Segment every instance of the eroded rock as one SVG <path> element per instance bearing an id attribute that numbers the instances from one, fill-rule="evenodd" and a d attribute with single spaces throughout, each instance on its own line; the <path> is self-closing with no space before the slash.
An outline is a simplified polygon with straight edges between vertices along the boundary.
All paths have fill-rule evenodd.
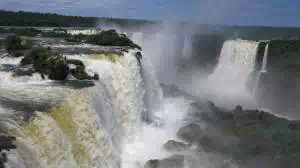
<path id="1" fill-rule="evenodd" d="M 144 164 L 144 168 L 184 168 L 184 156 L 182 155 L 173 155 L 173 156 L 161 160 L 157 160 L 157 159 L 147 161 L 145 165 Z"/>

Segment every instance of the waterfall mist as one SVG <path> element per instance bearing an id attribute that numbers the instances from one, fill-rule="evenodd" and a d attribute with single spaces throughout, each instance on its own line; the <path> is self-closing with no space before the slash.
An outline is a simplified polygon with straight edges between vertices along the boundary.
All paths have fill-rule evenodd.
<path id="1" fill-rule="evenodd" d="M 251 107 L 255 106 L 254 96 L 251 92 L 248 86 L 251 83 L 250 78 L 255 69 L 255 64 L 258 45 L 258 42 L 242 40 L 233 40 L 224 42 L 222 49 L 220 51 L 220 55 L 215 57 L 219 59 L 218 60 L 212 73 L 208 72 L 205 68 L 197 65 L 195 59 L 201 59 L 201 57 L 206 57 L 205 53 L 193 53 L 195 49 L 195 39 L 192 38 L 194 34 L 199 33 L 200 30 L 190 29 L 168 24 L 159 26 L 152 32 L 148 30 L 142 30 L 138 33 L 134 33 L 132 37 L 134 41 L 141 45 L 144 51 L 154 65 L 159 81 L 166 84 L 175 84 L 181 89 L 199 98 L 211 100 L 224 107 L 232 108 L 239 104 L 247 107 Z"/>

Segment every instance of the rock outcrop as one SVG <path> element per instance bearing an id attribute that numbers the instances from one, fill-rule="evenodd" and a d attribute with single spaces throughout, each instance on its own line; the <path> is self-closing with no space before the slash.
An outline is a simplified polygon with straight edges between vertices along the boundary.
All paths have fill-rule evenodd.
<path id="1" fill-rule="evenodd" d="M 27 55 L 21 60 L 21 65 L 24 66 L 33 65 L 34 71 L 40 73 L 43 78 L 46 74 L 51 80 L 65 80 L 69 73 L 71 73 L 76 79 L 81 80 L 90 80 L 94 79 L 98 81 L 99 77 L 97 74 L 93 77 L 89 76 L 85 70 L 85 67 L 83 63 L 79 60 L 68 60 L 64 57 L 59 55 L 59 54 L 52 52 L 51 49 L 43 48 L 37 48 L 35 49 L 34 49 Z M 32 73 L 32 68 L 29 73 L 27 70 L 26 72 L 20 71 L 15 72 L 16 77 L 17 76 L 24 75 L 31 75 Z M 70 68 L 69 65 L 73 65 L 74 68 Z"/>
<path id="2" fill-rule="evenodd" d="M 182 155 L 173 155 L 175 156 L 171 156 L 171 157 L 160 160 L 154 159 L 156 160 L 151 160 L 147 161 L 145 165 L 144 164 L 144 168 L 184 168 L 184 156 Z"/>
<path id="3" fill-rule="evenodd" d="M 14 137 L 10 136 L 0 135 L 0 168 L 5 168 L 5 164 L 8 160 L 7 155 L 5 152 L 5 151 L 7 152 L 11 150 L 12 149 L 16 149 L 16 144 L 15 146 L 14 141 L 17 139 Z"/>

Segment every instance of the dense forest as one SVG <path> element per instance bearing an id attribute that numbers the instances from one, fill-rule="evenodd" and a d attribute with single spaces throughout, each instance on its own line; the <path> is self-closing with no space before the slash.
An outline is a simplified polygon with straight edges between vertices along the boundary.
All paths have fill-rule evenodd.
<path id="1" fill-rule="evenodd" d="M 71 16 L 60 15 L 58 14 L 46 13 L 26 12 L 22 11 L 16 12 L 10 11 L 0 10 L 0 26 L 18 26 L 41 27 L 91 27 L 108 25 L 112 25 L 116 26 L 120 28 L 131 29 L 137 29 L 142 27 L 157 24 L 161 22 L 155 21 L 129 19 L 102 17 L 93 17 Z M 176 34 L 187 29 L 191 28 L 196 31 L 195 34 L 209 35 L 213 34 L 213 36 L 217 35 L 225 39 L 234 39 L 239 38 L 249 40 L 262 40 L 281 39 L 288 40 L 292 39 L 295 40 L 300 39 L 300 28 L 284 27 L 276 27 L 254 26 L 226 26 L 218 25 L 196 24 L 178 23 L 177 26 L 179 31 L 175 32 Z"/>
<path id="2" fill-rule="evenodd" d="M 155 23 L 155 22 L 151 21 L 141 20 L 130 19 L 112 18 L 85 17 L 77 16 L 68 16 L 56 14 L 48 13 L 25 12 L 23 11 L 16 12 L 10 11 L 0 10 L 0 26 L 25 26 L 48 27 L 94 27 L 98 24 L 112 24 L 124 28 L 137 27 Z"/>

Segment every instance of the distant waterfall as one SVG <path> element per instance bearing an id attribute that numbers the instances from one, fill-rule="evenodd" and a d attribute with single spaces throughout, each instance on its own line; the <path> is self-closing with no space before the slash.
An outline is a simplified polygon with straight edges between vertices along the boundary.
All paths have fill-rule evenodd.
<path id="1" fill-rule="evenodd" d="M 255 63 L 256 55 L 259 43 L 254 41 L 238 40 L 229 40 L 224 43 L 221 52 L 219 59 L 218 64 L 213 73 L 209 76 L 207 85 L 207 89 L 218 95 L 211 99 L 219 99 L 215 102 L 218 102 L 218 100 L 223 101 L 229 99 L 236 99 L 237 102 L 243 99 L 247 99 L 250 95 L 247 85 L 249 78 L 255 67 Z"/>
<path id="2" fill-rule="evenodd" d="M 267 43 L 265 47 L 264 53 L 263 60 L 262 64 L 261 69 L 258 73 L 257 78 L 255 82 L 254 89 L 254 94 L 255 94 L 259 86 L 261 76 L 263 73 L 267 73 L 267 63 L 268 55 L 269 47 L 269 43 Z"/>
<path id="3" fill-rule="evenodd" d="M 266 46 L 264 53 L 263 61 L 262 68 L 261 72 L 267 72 L 267 60 L 269 48 L 269 42 Z"/>

